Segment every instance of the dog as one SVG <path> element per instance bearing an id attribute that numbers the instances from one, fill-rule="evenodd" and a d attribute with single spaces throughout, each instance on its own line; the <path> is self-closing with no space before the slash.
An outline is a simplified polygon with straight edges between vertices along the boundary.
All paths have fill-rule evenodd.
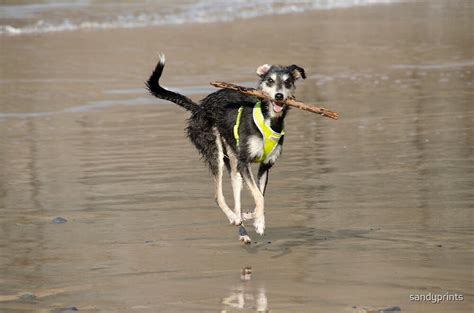
<path id="1" fill-rule="evenodd" d="M 158 98 L 174 102 L 191 113 L 186 130 L 188 138 L 194 144 L 209 168 L 215 182 L 215 195 L 218 206 L 222 209 L 231 224 L 239 226 L 239 240 L 249 244 L 251 240 L 242 222 L 254 218 L 254 227 L 257 234 L 263 235 L 265 228 L 264 203 L 264 196 L 269 177 L 269 171 L 275 163 L 281 154 L 284 140 L 284 121 L 289 109 L 284 103 L 285 99 L 294 99 L 295 83 L 299 78 L 306 79 L 304 68 L 294 64 L 287 66 L 265 64 L 258 67 L 256 72 L 259 77 L 258 88 L 266 94 L 269 100 L 259 100 L 258 98 L 227 89 L 222 89 L 208 95 L 197 104 L 185 96 L 164 88 L 159 83 L 165 64 L 165 55 L 160 54 L 159 62 L 146 83 L 149 92 Z M 255 201 L 255 210 L 251 213 L 242 213 L 240 199 L 243 182 L 247 185 Z M 234 211 L 226 203 L 223 193 L 222 184 L 224 166 L 230 174 L 234 200 Z M 252 174 L 251 163 L 260 163 L 256 180 Z"/>

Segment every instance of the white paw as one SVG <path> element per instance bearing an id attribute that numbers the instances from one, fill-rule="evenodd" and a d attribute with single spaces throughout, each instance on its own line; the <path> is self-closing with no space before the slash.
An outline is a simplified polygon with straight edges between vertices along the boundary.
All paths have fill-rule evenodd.
<path id="1" fill-rule="evenodd" d="M 246 244 L 250 244 L 251 242 L 251 238 L 247 235 L 243 235 L 245 236 L 239 236 L 239 240 L 245 243 Z"/>
<path id="2" fill-rule="evenodd" d="M 242 221 L 235 213 L 232 213 L 227 216 L 231 225 L 241 225 Z"/>
<path id="3" fill-rule="evenodd" d="M 246 213 L 242 213 L 242 220 L 244 221 L 248 220 L 253 219 L 255 218 L 255 214 L 252 212 L 244 212 Z"/>
<path id="4" fill-rule="evenodd" d="M 257 234 L 262 235 L 264 234 L 265 224 L 265 219 L 262 215 L 262 217 L 255 218 L 254 225 L 255 230 Z"/>
<path id="5" fill-rule="evenodd" d="M 240 218 L 236 217 L 233 222 L 232 224 L 238 226 L 242 224 L 242 220 Z"/>

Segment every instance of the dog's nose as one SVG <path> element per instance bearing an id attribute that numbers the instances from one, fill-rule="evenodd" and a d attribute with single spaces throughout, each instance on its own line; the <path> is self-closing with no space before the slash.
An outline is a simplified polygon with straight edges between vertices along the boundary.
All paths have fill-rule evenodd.
<path id="1" fill-rule="evenodd" d="M 281 93 L 276 93 L 275 96 L 275 100 L 280 100 L 278 101 L 283 100 L 283 94 Z"/>

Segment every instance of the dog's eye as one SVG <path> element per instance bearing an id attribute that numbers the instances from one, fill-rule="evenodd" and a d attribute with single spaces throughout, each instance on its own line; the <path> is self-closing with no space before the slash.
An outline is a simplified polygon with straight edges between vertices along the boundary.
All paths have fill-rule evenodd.
<path id="1" fill-rule="evenodd" d="M 287 81 L 284 82 L 286 88 L 291 88 L 292 84 L 291 82 L 287 80 Z"/>
<path id="2" fill-rule="evenodd" d="M 274 82 L 275 81 L 271 78 L 268 78 L 267 83 L 269 84 L 273 84 Z"/>

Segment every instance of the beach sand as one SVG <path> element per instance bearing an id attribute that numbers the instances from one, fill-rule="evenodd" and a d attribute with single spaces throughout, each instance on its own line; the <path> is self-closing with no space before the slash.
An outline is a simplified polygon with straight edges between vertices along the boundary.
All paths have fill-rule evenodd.
<path id="1" fill-rule="evenodd" d="M 316 11 L 218 23 L 12 36 L 0 36 L 0 312 L 49 312 L 74 305 L 82 312 L 373 312 L 398 305 L 402 312 L 473 312 L 473 226 L 474 190 L 473 153 L 474 140 L 472 4 L 469 0 L 416 2 Z M 266 236 L 257 236 L 249 223 L 252 245 L 241 245 L 236 226 L 231 226 L 214 201 L 212 179 L 183 132 L 188 114 L 174 104 L 161 102 L 146 94 L 144 83 L 157 61 L 159 52 L 165 52 L 167 61 L 162 83 L 172 89 L 180 89 L 196 101 L 213 90 L 208 82 L 222 80 L 239 83 L 256 81 L 255 68 L 264 63 L 298 64 L 306 69 L 308 79 L 298 82 L 297 98 L 341 113 L 338 121 L 293 109 L 287 119 L 284 153 L 272 171 L 266 198 Z M 429 295 L 463 295 L 463 301 L 422 302 L 410 300 L 410 295 Z M 254 209 L 249 192 L 243 191 L 244 210 Z M 226 197 L 231 204 L 230 181 L 226 180 Z M 241 278 L 242 268 L 252 267 L 252 274 Z M 64 224 L 51 223 L 58 216 L 68 219 Z"/>

